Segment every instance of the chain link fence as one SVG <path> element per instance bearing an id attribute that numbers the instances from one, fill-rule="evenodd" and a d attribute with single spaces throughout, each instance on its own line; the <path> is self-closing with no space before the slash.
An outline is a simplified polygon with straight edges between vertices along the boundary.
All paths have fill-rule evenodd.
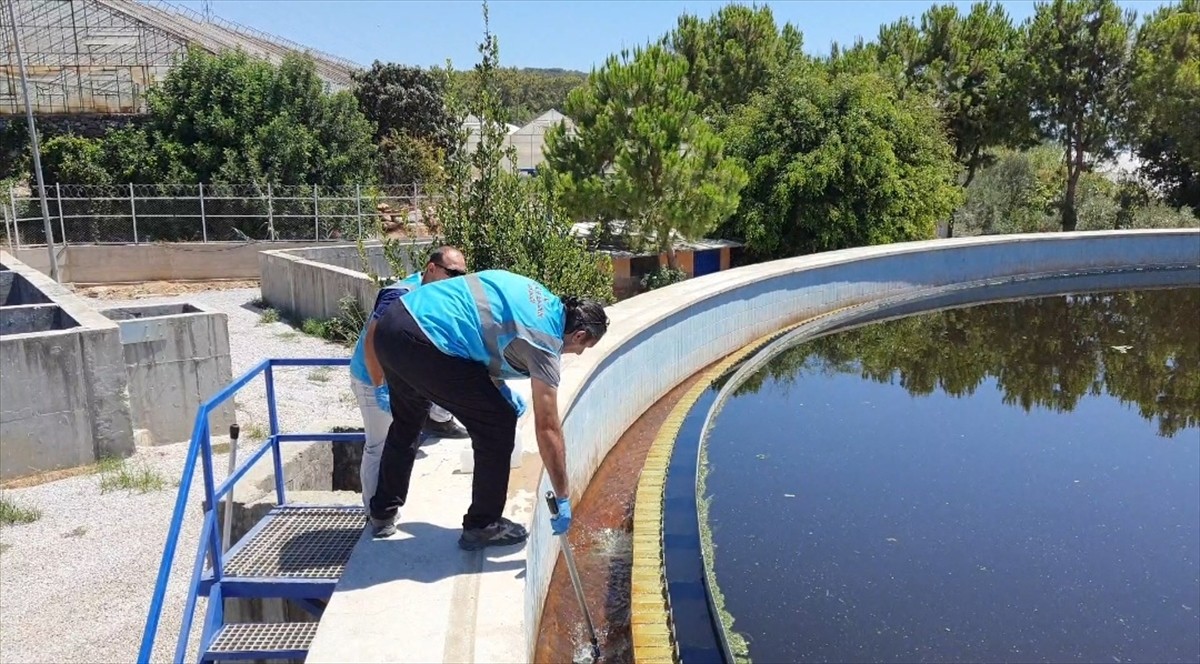
<path id="1" fill-rule="evenodd" d="M 428 203 L 419 185 L 369 185 L 332 187 L 237 184 L 70 185 L 60 184 L 46 186 L 46 200 L 55 244 L 133 244 L 159 242 L 290 241 L 350 241 L 377 236 L 381 217 L 406 225 L 420 220 L 420 209 Z M 46 244 L 46 230 L 36 187 L 31 190 L 11 186 L 4 194 L 4 243 L 11 248 Z"/>

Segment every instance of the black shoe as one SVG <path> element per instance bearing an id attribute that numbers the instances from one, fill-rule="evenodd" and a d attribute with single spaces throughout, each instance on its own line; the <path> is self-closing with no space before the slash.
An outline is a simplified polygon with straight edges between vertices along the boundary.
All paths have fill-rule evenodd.
<path id="1" fill-rule="evenodd" d="M 459 541 L 460 548 L 470 551 L 478 550 L 491 546 L 508 546 L 522 543 L 528 538 L 528 532 L 525 527 L 506 518 L 502 517 L 487 527 L 475 529 L 464 529 Z"/>
<path id="2" fill-rule="evenodd" d="M 368 517 L 373 530 L 373 536 L 376 538 L 385 538 L 389 537 L 397 532 L 395 527 L 394 518 L 382 520 L 372 517 Z"/>
<path id="3" fill-rule="evenodd" d="M 469 437 L 469 433 L 452 418 L 444 422 L 438 422 L 427 417 L 424 424 L 423 433 L 430 437 L 439 438 L 449 438 L 460 439 Z"/>

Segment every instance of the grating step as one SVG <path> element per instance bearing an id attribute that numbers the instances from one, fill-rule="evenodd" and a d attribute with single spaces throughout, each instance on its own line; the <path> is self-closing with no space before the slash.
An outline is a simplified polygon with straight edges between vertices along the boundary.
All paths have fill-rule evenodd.
<path id="1" fill-rule="evenodd" d="M 319 627 L 317 622 L 285 622 L 281 623 L 237 623 L 225 625 L 218 630 L 204 656 L 207 661 L 272 658 L 291 659 L 304 659 Z"/>
<path id="2" fill-rule="evenodd" d="M 288 504 L 275 507 L 225 555 L 221 585 L 226 597 L 295 597 L 314 598 L 327 597 L 342 574 L 366 523 L 365 511 L 362 506 L 325 506 Z M 204 590 L 211 588 L 212 574 L 208 569 Z"/>

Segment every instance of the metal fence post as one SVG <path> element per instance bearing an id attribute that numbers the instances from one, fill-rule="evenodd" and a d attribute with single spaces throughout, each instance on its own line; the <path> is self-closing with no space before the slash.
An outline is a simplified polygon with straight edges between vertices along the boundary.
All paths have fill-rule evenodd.
<path id="1" fill-rule="evenodd" d="M 16 252 L 13 242 L 13 236 L 10 227 L 10 212 L 8 206 L 0 206 L 0 210 L 3 211 L 5 235 L 10 253 Z"/>
<path id="2" fill-rule="evenodd" d="M 15 202 L 15 186 L 10 184 L 9 191 L 10 208 L 12 212 L 13 232 L 13 236 L 15 240 L 15 245 L 17 250 L 21 249 L 20 233 L 19 226 L 19 219 Z"/>
<path id="3" fill-rule="evenodd" d="M 139 244 L 139 240 L 138 233 L 136 215 L 136 208 L 133 183 L 129 183 L 129 190 L 133 231 L 134 245 Z"/>
<path id="4" fill-rule="evenodd" d="M 319 241 L 320 237 L 319 236 L 320 231 L 319 222 L 319 202 L 318 193 L 319 185 L 314 184 L 313 198 L 314 206 L 313 210 L 314 218 L 314 241 Z"/>
<path id="5" fill-rule="evenodd" d="M 199 185 L 199 197 L 200 215 L 202 227 L 202 234 L 203 242 L 208 243 L 204 200 L 204 192 L 202 181 Z"/>
<path id="6" fill-rule="evenodd" d="M 63 209 L 63 204 L 61 194 L 61 188 L 60 183 L 56 182 L 55 184 L 56 196 L 59 216 L 61 237 L 63 246 L 67 245 L 67 240 L 65 230 L 64 216 Z"/>
<path id="7" fill-rule="evenodd" d="M 275 231 L 273 223 L 273 201 L 272 184 L 268 181 L 267 190 L 268 216 L 268 234 L 271 241 L 275 240 Z"/>
<path id="8" fill-rule="evenodd" d="M 362 226 L 361 184 L 356 184 L 356 198 L 357 220 L 357 239 L 362 239 L 363 235 Z"/>

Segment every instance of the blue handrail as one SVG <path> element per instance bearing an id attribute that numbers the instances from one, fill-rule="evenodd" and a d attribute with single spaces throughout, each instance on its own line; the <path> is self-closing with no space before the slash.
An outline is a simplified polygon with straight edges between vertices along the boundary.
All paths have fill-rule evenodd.
<path id="1" fill-rule="evenodd" d="M 200 647 L 213 635 L 223 613 L 220 583 L 223 576 L 222 542 L 216 519 L 217 504 L 270 448 L 273 457 L 277 504 L 285 503 L 285 486 L 280 443 L 321 441 L 358 442 L 364 439 L 362 433 L 280 433 L 276 404 L 273 368 L 280 366 L 349 366 L 347 358 L 274 358 L 263 360 L 206 401 L 198 408 L 169 529 L 165 543 L 153 595 L 148 612 L 138 659 L 139 664 L 149 664 L 160 622 L 166 591 L 182 527 L 197 460 L 201 460 L 204 476 L 204 519 L 192 572 L 192 576 L 173 661 L 182 663 L 191 631 L 206 555 L 210 560 L 213 576 L 213 584 Z M 266 440 L 239 464 L 220 486 L 215 486 L 209 417 L 213 410 L 232 397 L 260 374 L 264 374 L 270 433 Z"/>

